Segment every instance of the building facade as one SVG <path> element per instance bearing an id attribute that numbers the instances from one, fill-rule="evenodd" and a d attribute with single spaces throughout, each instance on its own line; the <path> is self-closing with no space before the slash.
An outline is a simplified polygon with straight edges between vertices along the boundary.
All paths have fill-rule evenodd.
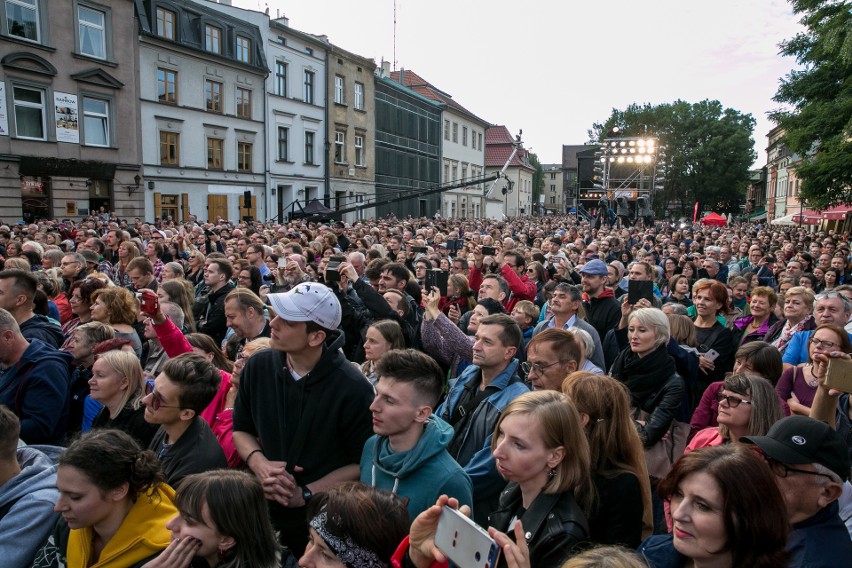
<path id="1" fill-rule="evenodd" d="M 465 185 L 442 192 L 442 215 L 449 217 L 480 217 L 485 211 L 483 192 L 484 184 L 476 181 L 484 177 L 485 167 L 484 132 L 490 126 L 488 122 L 480 118 L 455 101 L 451 95 L 439 89 L 411 70 L 402 70 L 390 74 L 393 79 L 429 99 L 444 104 L 442 119 L 442 155 L 441 182 L 443 186 Z"/>
<path id="2" fill-rule="evenodd" d="M 330 43 L 328 47 L 327 77 L 328 122 L 327 135 L 330 142 L 326 157 L 330 172 L 329 176 L 331 208 L 337 210 L 353 207 L 376 201 L 376 159 L 374 149 L 375 133 L 375 76 L 376 65 L 374 61 L 347 51 Z M 375 217 L 376 209 L 371 207 L 342 215 L 342 219 L 347 222 Z"/>
<path id="3" fill-rule="evenodd" d="M 141 0 L 134 3 L 139 9 L 139 65 L 145 195 L 145 217 L 182 220 L 193 214 L 200 220 L 251 218 L 267 219 L 269 213 L 263 198 L 266 181 L 265 81 L 268 73 L 263 37 L 258 26 L 223 12 L 215 4 L 185 0 Z M 243 198 L 247 191 L 252 197 L 248 204 Z"/>
<path id="4" fill-rule="evenodd" d="M 441 116 L 444 105 L 427 98 L 391 79 L 389 65 L 383 65 L 375 77 L 375 90 L 376 138 L 375 143 L 376 165 L 376 213 L 380 218 L 392 213 L 399 218 L 433 216 L 441 210 L 440 186 L 441 144 Z M 389 199 L 406 198 L 389 204 Z"/>
<path id="5" fill-rule="evenodd" d="M 29 222 L 42 218 L 79 219 L 103 209 L 124 217 L 143 216 L 139 108 L 138 53 L 133 3 L 122 0 L 69 0 L 61 2 L 45 0 L 7 0 L 0 12 L 0 184 L 0 220 L 7 223 L 22 220 Z"/>
<path id="6" fill-rule="evenodd" d="M 565 178 L 561 164 L 542 164 L 544 179 L 544 185 L 541 193 L 540 206 L 543 214 L 561 214 L 566 212 L 570 207 L 564 206 L 567 202 L 565 188 Z"/>
<path id="7" fill-rule="evenodd" d="M 532 214 L 532 188 L 535 169 L 530 165 L 528 153 L 510 133 L 504 124 L 487 128 L 485 139 L 486 147 L 486 175 L 498 173 L 508 164 L 505 171 L 506 178 L 498 179 L 489 197 L 499 199 L 498 203 L 486 203 L 486 216 L 495 218 L 504 217 L 512 217 Z M 516 145 L 518 150 L 513 155 Z"/>
<path id="8" fill-rule="evenodd" d="M 768 133 L 767 160 L 767 210 L 768 220 L 778 219 L 787 215 L 789 184 L 789 167 L 796 159 L 790 151 L 782 142 L 783 130 L 779 127 L 775 127 Z"/>

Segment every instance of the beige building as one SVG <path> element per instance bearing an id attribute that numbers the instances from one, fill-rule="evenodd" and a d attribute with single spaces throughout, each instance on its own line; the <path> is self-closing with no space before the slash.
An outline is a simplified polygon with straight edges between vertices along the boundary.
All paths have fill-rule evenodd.
<path id="1" fill-rule="evenodd" d="M 540 197 L 540 204 L 542 213 L 565 213 L 566 209 L 564 203 L 564 193 L 565 181 L 561 164 L 542 164 L 544 176 L 544 183 Z"/>
<path id="2" fill-rule="evenodd" d="M 329 178 L 331 206 L 335 211 L 375 200 L 375 103 L 374 74 L 376 65 L 374 61 L 352 53 L 330 44 L 327 58 L 328 150 Z M 341 218 L 348 222 L 375 217 L 375 207 L 345 214 Z"/>
<path id="3" fill-rule="evenodd" d="M 102 209 L 130 218 L 143 215 L 144 181 L 141 177 L 137 23 L 134 13 L 134 3 L 123 0 L 74 1 L 30 0 L 7 2 L 0 14 L 0 121 L 0 218 L 4 223 L 42 218 L 79 219 Z"/>

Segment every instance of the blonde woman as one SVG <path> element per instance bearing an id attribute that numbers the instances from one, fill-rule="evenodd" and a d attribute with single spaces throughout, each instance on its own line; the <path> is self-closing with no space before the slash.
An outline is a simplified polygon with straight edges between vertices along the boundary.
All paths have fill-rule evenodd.
<path id="1" fill-rule="evenodd" d="M 142 369 L 138 358 L 132 353 L 119 350 L 112 350 L 98 355 L 92 368 L 92 376 L 89 381 L 90 397 L 104 406 L 93 421 L 92 428 L 113 428 L 127 432 L 143 447 L 148 447 L 159 426 L 144 421 L 144 407 L 141 403 L 144 393 Z"/>

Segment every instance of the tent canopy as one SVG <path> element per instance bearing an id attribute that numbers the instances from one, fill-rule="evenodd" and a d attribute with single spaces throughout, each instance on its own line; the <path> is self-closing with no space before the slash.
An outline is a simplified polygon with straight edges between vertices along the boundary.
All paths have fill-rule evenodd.
<path id="1" fill-rule="evenodd" d="M 327 207 L 318 199 L 314 198 L 303 207 L 298 201 L 291 204 L 291 208 L 290 219 L 310 218 L 316 221 L 326 221 L 334 218 L 335 211 Z"/>
<path id="2" fill-rule="evenodd" d="M 706 216 L 700 219 L 700 222 L 705 224 L 717 226 L 723 226 L 727 225 L 727 219 L 724 217 L 713 212 Z"/>

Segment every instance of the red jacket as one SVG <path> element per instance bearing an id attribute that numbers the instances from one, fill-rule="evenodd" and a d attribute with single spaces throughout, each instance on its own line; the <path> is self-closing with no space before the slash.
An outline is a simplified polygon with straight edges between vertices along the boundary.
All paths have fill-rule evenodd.
<path id="1" fill-rule="evenodd" d="M 500 270 L 500 274 L 507 282 L 512 294 L 503 301 L 503 306 L 507 313 L 511 312 L 517 302 L 523 300 L 535 301 L 537 290 L 535 283 L 530 281 L 526 276 L 518 276 L 510 266 L 503 264 Z M 471 290 L 477 292 L 483 281 L 483 276 L 481 270 L 474 265 L 471 269 L 469 282 Z"/>

